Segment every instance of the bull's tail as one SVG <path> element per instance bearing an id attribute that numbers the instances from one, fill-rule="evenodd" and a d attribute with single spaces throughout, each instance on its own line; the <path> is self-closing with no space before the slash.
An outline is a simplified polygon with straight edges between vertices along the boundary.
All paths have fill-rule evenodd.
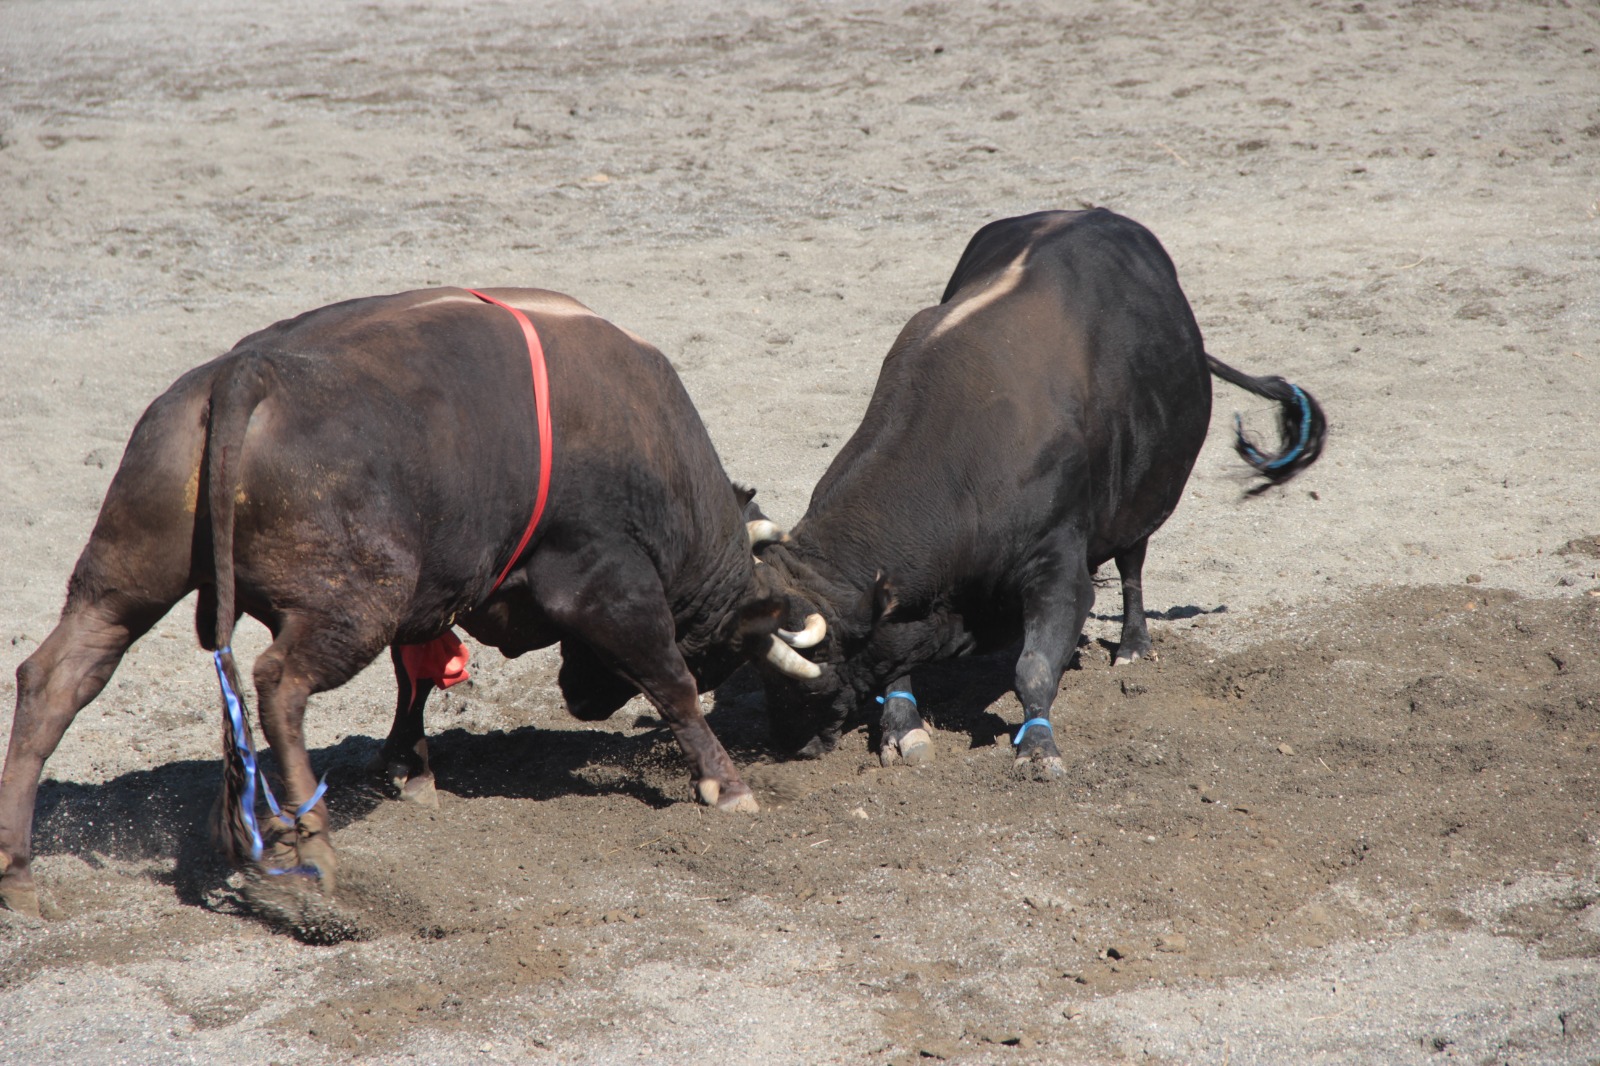
<path id="1" fill-rule="evenodd" d="M 1322 452 L 1326 434 L 1326 422 L 1322 409 L 1309 393 L 1280 377 L 1274 376 L 1257 378 L 1241 372 L 1206 354 L 1209 370 L 1221 379 L 1255 394 L 1278 402 L 1281 449 L 1275 453 L 1265 452 L 1243 431 L 1241 418 L 1235 414 L 1235 450 L 1266 481 L 1252 490 L 1252 494 L 1286 483 L 1314 463 Z"/>
<path id="2" fill-rule="evenodd" d="M 222 791 L 214 819 L 214 833 L 232 861 L 259 859 L 263 847 L 255 815 L 257 770 L 243 690 L 231 648 L 231 638 L 237 614 L 233 550 L 236 504 L 242 489 L 242 449 L 250 417 L 268 391 L 264 370 L 253 358 L 233 359 L 213 383 L 205 457 L 207 498 L 213 554 L 215 621 L 212 646 L 222 692 L 224 773 Z"/>

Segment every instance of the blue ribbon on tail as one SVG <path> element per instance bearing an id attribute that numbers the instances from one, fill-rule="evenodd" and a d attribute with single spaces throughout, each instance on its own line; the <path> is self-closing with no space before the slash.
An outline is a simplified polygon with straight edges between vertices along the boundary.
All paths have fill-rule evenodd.
<path id="1" fill-rule="evenodd" d="M 223 654 L 231 654 L 231 648 L 222 648 L 214 652 L 214 660 L 235 746 L 244 764 L 244 788 L 240 803 L 242 820 L 251 834 L 251 861 L 259 864 L 263 851 L 263 842 L 256 815 L 256 783 L 259 773 L 256 757 L 245 724 L 240 700 L 230 683 L 223 665 Z"/>
<path id="2" fill-rule="evenodd" d="M 230 683 L 223 665 L 223 654 L 231 654 L 231 646 L 214 651 L 214 660 L 236 749 L 240 752 L 245 771 L 243 793 L 240 799 L 241 818 L 251 834 L 251 862 L 259 864 L 265 849 L 256 810 L 256 787 L 258 779 L 271 814 L 291 829 L 296 828 L 297 821 L 312 809 L 327 791 L 327 777 L 325 773 L 310 798 L 294 810 L 292 817 L 284 812 L 275 797 L 265 774 L 260 768 L 244 719 L 241 701 Z M 315 876 L 321 872 L 315 868 L 302 866 L 288 869 L 264 868 L 269 875 L 294 873 Z"/>
<path id="3" fill-rule="evenodd" d="M 1274 471 L 1291 463 L 1301 454 L 1308 440 L 1310 420 L 1309 404 L 1303 391 L 1298 386 L 1290 385 L 1300 412 L 1300 426 L 1297 441 L 1293 448 L 1278 458 L 1261 466 L 1263 471 Z M 1249 454 L 1253 463 L 1260 464 L 1264 456 L 1244 438 L 1240 414 L 1235 413 L 1234 418 L 1236 435 Z"/>

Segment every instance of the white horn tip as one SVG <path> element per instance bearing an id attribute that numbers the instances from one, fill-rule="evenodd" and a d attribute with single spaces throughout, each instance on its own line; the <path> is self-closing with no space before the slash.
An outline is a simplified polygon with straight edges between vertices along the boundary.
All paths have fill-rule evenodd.
<path id="1" fill-rule="evenodd" d="M 762 544 L 774 542 L 785 542 L 789 539 L 786 531 L 776 523 L 768 519 L 759 519 L 747 522 L 747 531 L 750 545 L 752 549 Z"/>
<path id="2" fill-rule="evenodd" d="M 791 631 L 780 629 L 778 633 L 779 637 L 792 648 L 803 649 L 814 647 L 822 641 L 826 634 L 827 628 L 825 620 L 820 613 L 813 613 L 807 616 L 805 627 L 800 631 Z"/>

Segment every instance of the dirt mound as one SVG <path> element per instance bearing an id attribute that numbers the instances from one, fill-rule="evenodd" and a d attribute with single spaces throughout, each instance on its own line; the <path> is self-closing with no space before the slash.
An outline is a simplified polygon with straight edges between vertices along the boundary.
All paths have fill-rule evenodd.
<path id="1" fill-rule="evenodd" d="M 1374 594 L 1318 612 L 1317 622 L 1246 651 L 1222 655 L 1157 622 L 1157 661 L 1113 670 L 1104 644 L 1087 641 L 1064 681 L 1057 713 L 1067 775 L 1048 782 L 1013 768 L 1004 728 L 1019 719 L 1006 655 L 942 664 L 915 677 L 939 752 L 931 767 L 881 769 L 861 729 L 819 762 L 773 762 L 761 755 L 765 724 L 754 684 L 738 679 L 723 689 L 711 721 L 745 763 L 764 810 L 754 818 L 719 817 L 689 803 L 677 748 L 659 722 L 630 708 L 596 729 L 551 711 L 497 731 L 444 730 L 436 739 L 440 810 L 380 799 L 360 768 L 376 739 L 314 754 L 332 770 L 334 809 L 353 813 L 336 835 L 346 866 L 338 898 L 319 911 L 253 910 L 309 943 L 343 943 L 298 988 L 296 1009 L 273 1026 L 341 1050 L 395 1048 L 431 1025 L 450 1032 L 520 1022 L 565 1045 L 602 1041 L 614 1019 L 585 1009 L 554 1028 L 523 994 L 575 987 L 604 1002 L 626 972 L 652 961 L 678 973 L 752 966 L 752 944 L 789 943 L 810 979 L 877 1012 L 895 1045 L 947 1057 L 1011 1043 L 1106 1054 L 1105 1036 L 1080 1021 L 1103 996 L 1289 974 L 1332 945 L 1396 942 L 1424 931 L 1480 931 L 1525 945 L 1545 960 L 1583 960 L 1586 988 L 1600 988 L 1600 887 L 1587 860 L 1600 804 L 1600 657 L 1594 653 L 1600 598 L 1549 602 L 1463 587 L 1422 587 Z M 236 943 L 247 909 L 213 865 L 198 907 L 159 906 L 158 882 L 197 876 L 152 853 L 152 843 L 109 834 L 88 845 L 82 827 L 137 792 L 169 796 L 178 811 L 203 812 L 214 784 L 182 764 L 93 786 L 47 784 L 41 808 L 41 870 L 54 900 L 53 922 L 12 931 L 3 988 L 16 988 L 63 965 L 118 965 L 136 950 L 127 925 L 177 927 L 196 944 Z M 1531 872 L 1549 879 L 1552 892 L 1502 907 L 1474 908 L 1475 888 Z M 201 1027 L 222 1016 L 209 999 L 181 1007 Z M 1570 1023 L 1600 1024 L 1592 1006 Z"/>

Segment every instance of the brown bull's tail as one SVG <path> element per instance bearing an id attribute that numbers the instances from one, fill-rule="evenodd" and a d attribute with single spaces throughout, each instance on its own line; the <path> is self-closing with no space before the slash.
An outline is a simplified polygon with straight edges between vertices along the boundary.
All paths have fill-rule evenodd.
<path id="1" fill-rule="evenodd" d="M 1221 379 L 1262 397 L 1277 401 L 1280 406 L 1279 426 L 1282 449 L 1275 454 L 1263 451 L 1244 433 L 1240 416 L 1235 415 L 1235 450 L 1266 482 L 1251 490 L 1252 495 L 1289 481 L 1314 463 L 1322 452 L 1326 434 L 1326 419 L 1320 406 L 1309 393 L 1280 377 L 1274 376 L 1259 378 L 1241 372 L 1206 354 L 1209 370 Z"/>
<path id="2" fill-rule="evenodd" d="M 223 786 L 214 818 L 214 833 L 232 861 L 260 858 L 262 844 L 255 816 L 257 770 L 246 705 L 230 642 L 237 614 L 233 550 L 236 504 L 242 491 L 242 455 L 244 439 L 251 416 L 268 391 L 263 367 L 247 355 L 229 361 L 213 383 L 205 458 L 207 497 L 212 547 L 215 597 L 215 627 L 212 639 L 223 704 Z"/>

